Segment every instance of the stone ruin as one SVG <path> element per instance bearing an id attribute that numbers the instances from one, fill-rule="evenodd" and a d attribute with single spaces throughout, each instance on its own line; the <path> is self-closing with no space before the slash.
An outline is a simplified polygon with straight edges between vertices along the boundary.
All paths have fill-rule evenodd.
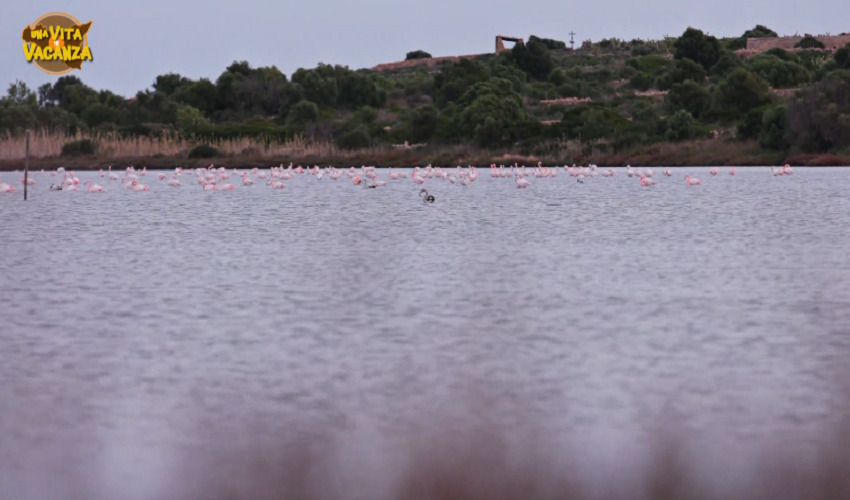
<path id="1" fill-rule="evenodd" d="M 495 53 L 498 54 L 503 51 L 508 49 L 504 45 L 504 41 L 514 42 L 515 43 L 524 43 L 523 38 L 517 37 L 512 37 L 497 35 L 495 38 Z"/>

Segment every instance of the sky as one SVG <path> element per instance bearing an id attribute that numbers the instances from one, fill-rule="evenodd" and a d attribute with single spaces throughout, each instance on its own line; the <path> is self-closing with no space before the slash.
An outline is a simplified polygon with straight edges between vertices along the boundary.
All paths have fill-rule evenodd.
<path id="1" fill-rule="evenodd" d="M 54 82 L 59 76 L 45 74 L 24 59 L 22 30 L 47 12 L 66 12 L 82 22 L 94 21 L 87 38 L 94 59 L 71 73 L 96 90 L 110 90 L 127 98 L 151 87 L 157 75 L 175 72 L 193 79 L 204 77 L 214 80 L 234 61 L 248 60 L 252 67 L 275 66 L 289 77 L 297 68 L 312 68 L 320 63 L 345 65 L 352 69 L 369 68 L 381 63 L 403 60 L 408 51 L 424 50 L 436 57 L 493 52 L 495 35 L 527 37 L 533 35 L 570 42 L 570 31 L 575 32 L 576 48 L 583 40 L 620 39 L 660 39 L 666 36 L 680 36 L 689 25 L 717 37 L 738 36 L 760 23 L 782 35 L 850 33 L 850 3 L 846 0 L 824 0 L 809 3 L 798 0 L 753 1 L 741 0 L 689 1 L 657 0 L 618 0 L 587 2 L 572 0 L 454 0 L 365 0 L 361 1 L 321 0 L 282 2 L 271 0 L 200 1 L 161 0 L 21 0 L 7 2 L 0 17 L 0 31 L 3 35 L 0 55 L 0 95 L 5 95 L 9 84 L 19 79 L 33 89 L 46 82 Z"/>

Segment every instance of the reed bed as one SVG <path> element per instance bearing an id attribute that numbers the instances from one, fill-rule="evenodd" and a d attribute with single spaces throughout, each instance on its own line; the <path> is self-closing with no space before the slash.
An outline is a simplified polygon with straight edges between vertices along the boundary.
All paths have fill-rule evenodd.
<path id="1" fill-rule="evenodd" d="M 30 154 L 32 158 L 42 158 L 57 157 L 61 155 L 63 145 L 70 142 L 89 139 L 96 144 L 96 156 L 103 158 L 123 158 L 165 156 L 186 156 L 191 149 L 201 144 L 208 144 L 216 148 L 221 155 L 228 156 L 247 154 L 254 157 L 305 156 L 335 156 L 340 154 L 339 148 L 330 142 L 319 142 L 311 141 L 299 136 L 282 142 L 247 137 L 224 139 L 206 140 L 182 136 L 174 132 L 165 132 L 156 136 L 125 136 L 111 132 L 95 134 L 79 132 L 72 135 L 41 130 L 32 134 L 30 144 Z M 26 157 L 26 140 L 24 135 L 18 136 L 7 133 L 0 137 L 0 160 L 18 160 Z"/>

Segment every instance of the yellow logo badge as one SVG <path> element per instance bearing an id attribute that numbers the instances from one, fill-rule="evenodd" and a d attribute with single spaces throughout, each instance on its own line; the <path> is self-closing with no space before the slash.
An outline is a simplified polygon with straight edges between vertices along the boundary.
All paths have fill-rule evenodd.
<path id="1" fill-rule="evenodd" d="M 59 75 L 67 73 L 75 69 L 81 69 L 83 61 L 92 61 L 93 57 L 88 42 L 87 36 L 93 21 L 83 24 L 71 15 L 61 12 L 51 12 L 37 19 L 33 24 L 26 27 L 22 34 L 24 55 L 27 61 L 34 64 L 45 73 Z"/>

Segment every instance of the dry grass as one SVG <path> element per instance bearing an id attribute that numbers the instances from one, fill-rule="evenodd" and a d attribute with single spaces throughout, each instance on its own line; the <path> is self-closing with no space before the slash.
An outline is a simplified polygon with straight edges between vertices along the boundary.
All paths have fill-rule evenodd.
<path id="1" fill-rule="evenodd" d="M 524 155 L 511 148 L 499 151 L 483 149 L 467 144 L 425 147 L 420 149 L 401 149 L 386 145 L 350 150 L 340 149 L 331 142 L 317 142 L 298 137 L 282 142 L 266 142 L 253 138 L 226 139 L 203 141 L 184 138 L 174 133 L 166 133 L 160 137 L 125 137 L 112 133 L 93 135 L 79 133 L 71 137 L 41 131 L 32 135 L 30 169 L 49 169 L 63 166 L 79 170 L 103 168 L 107 165 L 144 165 L 150 168 L 173 168 L 177 166 L 199 166 L 213 163 L 217 165 L 261 167 L 283 163 L 334 165 L 416 166 L 428 164 L 453 166 L 470 164 L 483 165 L 518 162 L 533 165 L 539 160 L 548 165 L 558 165 L 566 163 L 645 166 L 778 165 L 784 164 L 821 166 L 832 165 L 846 165 L 850 162 L 844 157 L 833 155 L 805 155 L 787 156 L 781 152 L 763 150 L 753 141 L 739 141 L 720 138 L 641 146 L 630 151 L 607 153 L 601 148 L 574 140 L 555 141 L 548 152 L 537 157 Z M 20 170 L 24 167 L 25 138 L 8 135 L 0 136 L 0 170 Z M 81 139 L 95 140 L 97 147 L 96 156 L 68 158 L 60 156 L 62 144 Z M 216 158 L 188 161 L 188 152 L 200 143 L 210 144 L 220 152 Z"/>
<path id="2" fill-rule="evenodd" d="M 157 137 L 138 136 L 134 137 L 125 137 L 115 133 L 91 134 L 81 133 L 71 136 L 43 131 L 38 131 L 31 135 L 30 152 L 31 158 L 46 158 L 60 156 L 63 144 L 88 138 L 96 143 L 98 157 L 109 158 L 133 158 L 160 156 L 186 156 L 192 148 L 202 143 L 214 146 L 225 156 L 240 155 L 246 152 L 266 157 L 279 156 L 329 156 L 338 155 L 341 151 L 331 142 L 315 142 L 299 137 L 282 142 L 266 142 L 253 138 L 222 139 L 206 141 L 181 137 L 177 134 L 167 132 Z M 18 160 L 26 157 L 26 140 L 24 136 L 15 136 L 8 134 L 0 138 L 0 160 Z"/>

